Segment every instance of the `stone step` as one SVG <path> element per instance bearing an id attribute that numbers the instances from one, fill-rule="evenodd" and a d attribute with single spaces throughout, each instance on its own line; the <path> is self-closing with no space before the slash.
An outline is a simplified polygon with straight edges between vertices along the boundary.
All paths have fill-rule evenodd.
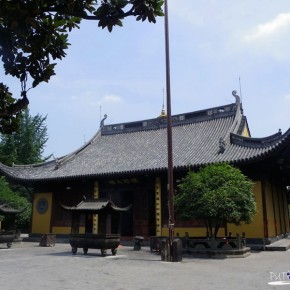
<path id="1" fill-rule="evenodd" d="M 286 238 L 279 240 L 268 245 L 265 245 L 265 250 L 268 251 L 288 251 L 286 250 L 290 249 L 290 238 Z"/>

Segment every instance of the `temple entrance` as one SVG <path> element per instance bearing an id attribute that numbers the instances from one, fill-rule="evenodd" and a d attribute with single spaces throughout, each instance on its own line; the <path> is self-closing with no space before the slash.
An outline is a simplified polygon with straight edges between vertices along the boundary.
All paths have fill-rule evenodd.
<path id="1" fill-rule="evenodd" d="M 140 189 L 140 191 L 134 195 L 134 208 L 133 215 L 134 219 L 133 220 L 133 230 L 134 236 L 141 236 L 148 237 L 155 234 L 155 212 L 154 193 L 147 188 L 145 189 Z"/>
<path id="2" fill-rule="evenodd" d="M 120 221 L 120 229 L 122 237 L 142 236 L 147 237 L 155 234 L 155 207 L 153 201 L 154 194 L 150 195 L 145 191 L 141 193 L 140 192 L 126 191 L 122 191 L 119 193 L 120 203 L 119 203 L 121 207 L 125 207 L 132 204 L 132 208 L 127 212 L 122 213 Z"/>
<path id="3" fill-rule="evenodd" d="M 122 214 L 120 220 L 120 233 L 122 237 L 126 237 L 141 236 L 148 237 L 155 234 L 156 230 L 155 213 L 155 193 L 154 191 L 155 181 L 146 176 L 142 178 L 126 179 L 119 179 L 113 182 L 112 181 L 103 187 L 103 194 L 100 195 L 109 199 L 117 205 L 121 207 L 126 207 L 129 205 L 133 205 L 129 211 Z"/>
<path id="4" fill-rule="evenodd" d="M 132 208 L 127 212 L 124 212 L 121 216 L 120 221 L 121 225 L 120 226 L 121 236 L 125 237 L 129 237 L 133 236 L 133 209 L 134 205 L 133 194 L 131 191 L 124 191 L 120 193 L 121 199 L 121 207 L 126 207 L 131 204 L 132 204 Z"/>

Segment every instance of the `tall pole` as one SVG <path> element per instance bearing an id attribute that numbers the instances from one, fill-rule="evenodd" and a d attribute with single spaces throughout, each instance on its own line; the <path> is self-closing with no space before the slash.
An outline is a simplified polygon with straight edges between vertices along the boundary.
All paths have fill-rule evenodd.
<path id="1" fill-rule="evenodd" d="M 165 0 L 164 4 L 165 20 L 165 45 L 166 67 L 166 89 L 167 111 L 167 139 L 168 161 L 168 197 L 169 229 L 170 254 L 170 259 L 172 262 L 173 252 L 174 225 L 174 215 L 173 192 L 173 170 L 172 135 L 172 129 L 171 106 L 171 96 L 170 75 L 170 71 L 169 36 L 168 13 L 168 7 L 167 0 Z"/>

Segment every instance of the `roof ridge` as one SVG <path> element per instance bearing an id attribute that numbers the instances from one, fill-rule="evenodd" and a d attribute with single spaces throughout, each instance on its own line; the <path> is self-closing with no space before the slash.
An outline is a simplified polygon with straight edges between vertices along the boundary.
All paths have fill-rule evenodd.
<path id="1" fill-rule="evenodd" d="M 68 162 L 69 161 L 73 159 L 82 151 L 87 147 L 92 144 L 97 137 L 101 134 L 101 130 L 98 130 L 96 134 L 87 142 L 79 148 L 72 152 L 60 158 L 57 158 L 54 160 L 55 164 L 55 170 L 56 170 L 61 166 Z"/>
<path id="2" fill-rule="evenodd" d="M 227 145 L 228 145 L 231 143 L 231 139 L 230 137 L 232 133 L 237 132 L 238 132 L 243 115 L 242 111 L 242 107 L 240 97 L 238 96 L 236 90 L 232 91 L 232 95 L 234 96 L 236 100 L 235 104 L 236 108 L 235 112 L 235 116 L 231 126 L 229 128 L 225 133 L 224 135 L 220 137 L 219 142 L 219 146 L 218 153 L 220 154 L 224 153 L 225 150 Z"/>
<path id="3" fill-rule="evenodd" d="M 179 126 L 205 121 L 210 121 L 214 119 L 221 118 L 232 116 L 236 114 L 237 107 L 235 103 L 222 106 L 215 107 L 207 109 L 195 111 L 174 115 L 172 117 L 172 127 Z M 156 117 L 158 118 L 121 123 L 107 125 L 103 125 L 101 129 L 101 135 L 108 135 L 128 133 L 144 131 L 163 129 L 167 127 L 167 118 L 161 117 Z"/>
<path id="4" fill-rule="evenodd" d="M 271 146 L 280 142 L 280 143 L 284 141 L 289 138 L 290 138 L 290 127 L 283 135 L 280 129 L 277 133 L 264 137 L 247 137 L 232 133 L 230 137 L 232 145 L 233 144 L 238 145 L 243 147 L 247 147 L 256 148 L 256 147 L 263 148 Z"/>
<path id="5" fill-rule="evenodd" d="M 237 108 L 236 109 L 236 113 L 235 117 L 231 126 L 226 133 L 226 134 L 224 139 L 227 140 L 230 135 L 230 133 L 236 132 L 238 131 L 241 119 L 242 115 L 243 116 L 242 112 L 242 108 L 241 104 L 240 97 L 238 96 L 236 91 L 233 91 L 232 94 L 236 99 L 236 104 Z"/>

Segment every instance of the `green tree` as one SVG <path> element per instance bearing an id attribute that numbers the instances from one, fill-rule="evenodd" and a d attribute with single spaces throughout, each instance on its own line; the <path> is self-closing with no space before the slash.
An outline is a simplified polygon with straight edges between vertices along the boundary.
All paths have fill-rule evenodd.
<path id="1" fill-rule="evenodd" d="M 226 223 L 234 223 L 238 225 L 242 222 L 251 223 L 256 212 L 256 203 L 253 194 L 253 182 L 246 177 L 240 170 L 226 163 L 217 163 L 205 167 L 196 172 L 189 172 L 182 180 L 178 187 L 178 193 L 175 197 L 175 203 L 176 211 L 179 217 L 188 220 L 196 219 L 204 221 L 207 229 L 208 237 L 216 238 L 220 226 Z"/>
<path id="2" fill-rule="evenodd" d="M 5 73 L 10 75 L 19 79 L 22 89 L 21 94 L 18 98 L 14 98 L 6 85 L 0 83 L 0 132 L 5 133 L 16 131 L 19 119 L 18 113 L 28 105 L 27 93 L 30 88 L 34 88 L 42 82 L 48 82 L 51 76 L 55 74 L 55 60 L 60 60 L 67 55 L 65 51 L 68 47 L 68 34 L 73 29 L 78 28 L 82 20 L 89 20 L 96 21 L 101 28 L 106 28 L 111 32 L 114 26 L 122 26 L 122 20 L 130 16 L 135 17 L 137 21 L 143 21 L 156 22 L 156 17 L 163 15 L 162 7 L 164 0 L 56 0 L 0 0 L 0 54 L 4 67 Z M 27 86 L 29 77 L 31 80 L 31 85 Z"/>
<path id="3" fill-rule="evenodd" d="M 45 122 L 47 117 L 43 117 L 38 114 L 35 116 L 31 116 L 28 109 L 26 109 L 20 113 L 20 123 L 18 131 L 11 134 L 4 134 L 0 135 L 0 162 L 8 166 L 12 166 L 14 164 L 34 164 L 43 162 L 52 156 L 43 157 L 45 145 L 48 139 L 47 132 L 47 128 Z M 20 185 L 15 185 L 10 182 L 10 190 L 16 193 L 13 196 L 25 197 L 30 203 L 32 198 L 31 190 Z"/>
<path id="4" fill-rule="evenodd" d="M 26 108 L 23 112 L 19 112 L 19 129 L 11 134 L 2 134 L 0 137 L 0 161 L 6 165 L 10 166 L 14 164 L 35 164 L 44 161 L 51 156 L 44 158 L 43 155 L 45 144 L 48 140 L 46 123 L 45 125 L 46 118 L 39 115 L 31 116 Z M 31 215 L 31 191 L 27 188 L 17 185 L 9 184 L 4 177 L 0 177 L 0 203 L 7 203 L 17 209 L 23 209 L 21 213 L 16 215 L 16 225 L 18 228 L 27 227 L 30 221 Z M 2 219 L 5 227 L 6 227 L 5 223 L 9 223 L 9 216 L 3 217 L 3 215 L 0 219 Z"/>
<path id="5" fill-rule="evenodd" d="M 6 165 L 10 166 L 14 164 L 33 164 L 42 162 L 51 157 L 43 157 L 44 148 L 46 143 L 48 139 L 47 132 L 47 128 L 45 122 L 47 117 L 43 117 L 38 114 L 32 117 L 29 113 L 29 109 L 25 109 L 20 115 L 20 123 L 18 131 L 11 134 L 2 134 L 0 141 L 0 161 Z"/>
<path id="6" fill-rule="evenodd" d="M 24 197 L 21 196 L 17 193 L 11 190 L 11 189 L 4 177 L 0 177 L 0 204 L 8 203 L 11 206 L 16 209 L 22 210 L 21 213 L 20 213 L 16 215 L 15 226 L 18 228 L 26 228 L 30 221 L 31 216 L 32 206 L 30 202 Z M 8 229 L 6 227 L 6 226 L 10 227 L 9 223 L 9 216 L 1 216 L 0 214 L 0 221 L 2 221 L 2 228 Z"/>

